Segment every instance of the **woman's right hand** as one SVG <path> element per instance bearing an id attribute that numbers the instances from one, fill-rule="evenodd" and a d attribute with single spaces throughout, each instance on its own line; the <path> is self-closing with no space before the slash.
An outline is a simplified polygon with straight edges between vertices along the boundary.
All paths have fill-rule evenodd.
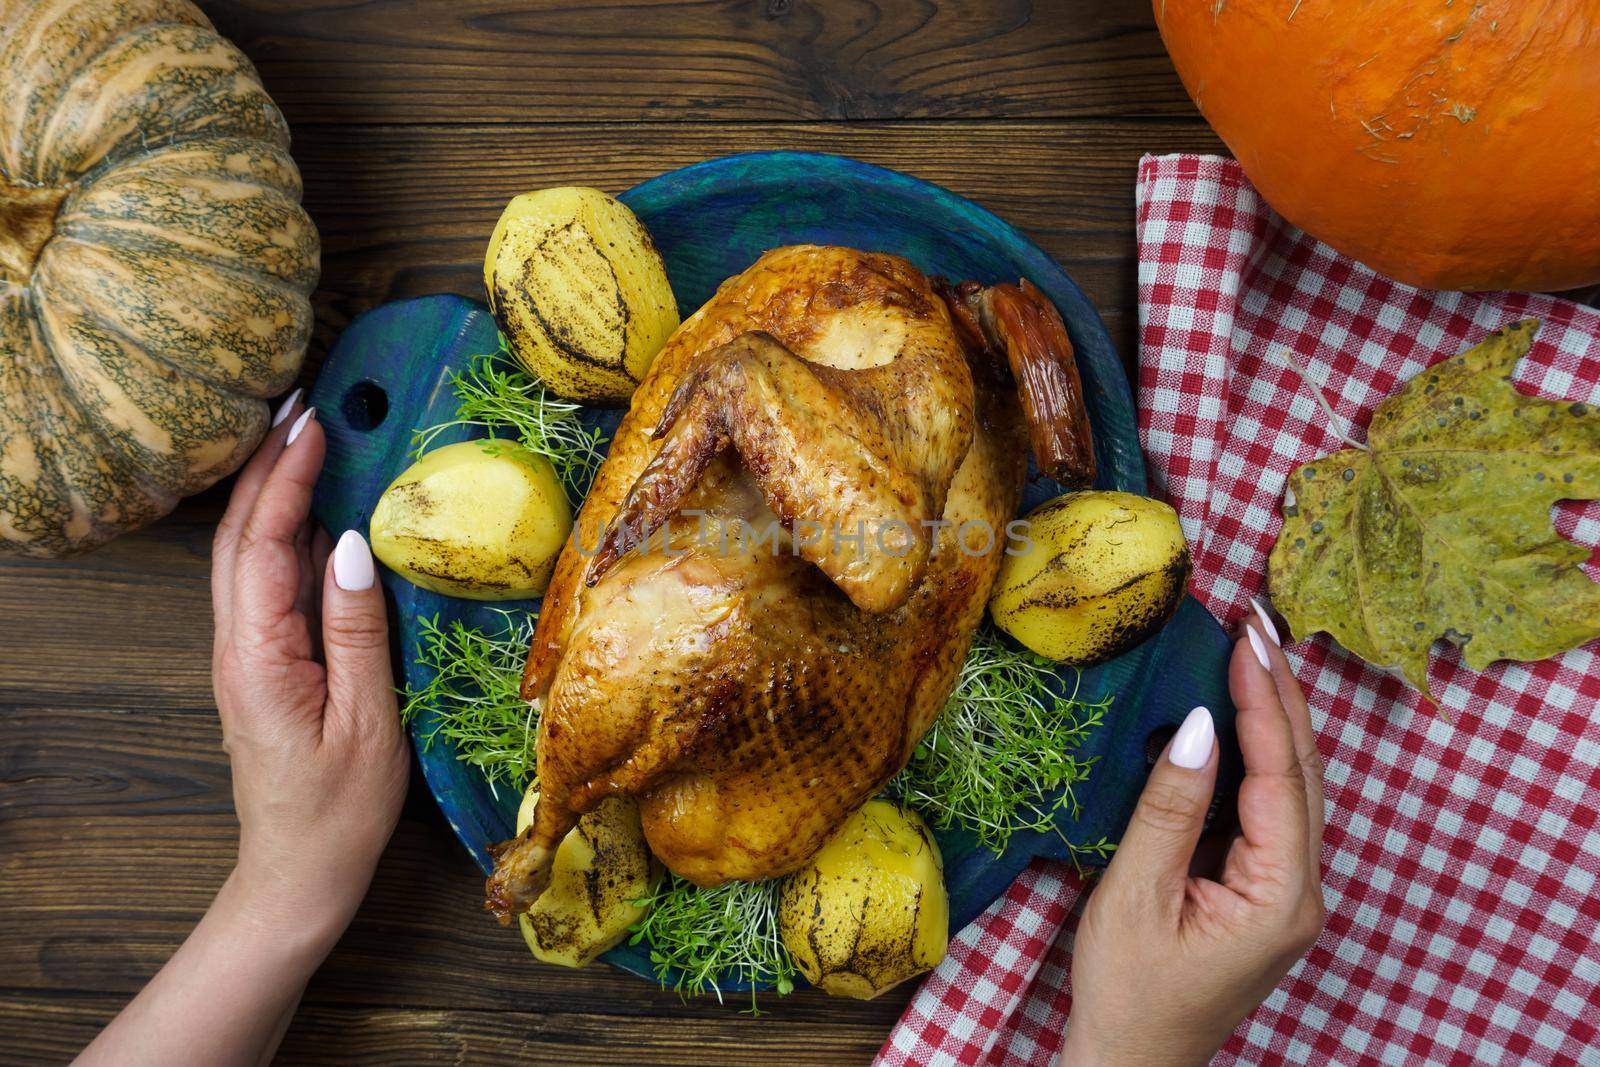
<path id="1" fill-rule="evenodd" d="M 1309 712 L 1267 616 L 1260 612 L 1235 645 L 1229 671 L 1230 689 L 1237 707 L 1236 730 L 1247 773 L 1238 793 L 1239 835 L 1229 847 L 1217 879 L 1191 876 L 1191 865 L 1213 792 L 1218 759 L 1214 728 L 1208 711 L 1195 708 L 1158 761 L 1114 859 L 1090 899 L 1075 939 L 1072 971 L 1073 1005 L 1061 1063 L 1066 1067 L 1113 1064 L 1119 1067 L 1174 1067 L 1205 1063 L 1318 938 L 1324 918 L 1319 862 L 1324 817 L 1321 765 Z"/>
<path id="2" fill-rule="evenodd" d="M 396 824 L 409 779 L 409 751 L 397 709 L 384 599 L 369 548 L 357 531 L 346 531 L 335 547 L 310 516 L 311 497 L 325 454 L 325 438 L 314 414 L 290 398 L 275 427 L 240 474 L 215 539 L 212 584 L 215 614 L 213 678 L 241 830 L 236 880 L 265 915 L 277 915 L 299 935 L 315 933 L 330 946 L 354 914 Z"/>

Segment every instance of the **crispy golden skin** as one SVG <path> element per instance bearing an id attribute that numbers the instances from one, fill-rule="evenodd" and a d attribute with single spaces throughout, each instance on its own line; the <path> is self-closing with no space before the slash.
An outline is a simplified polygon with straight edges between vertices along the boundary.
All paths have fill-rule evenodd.
<path id="1" fill-rule="evenodd" d="M 1025 473 L 1023 426 L 1011 389 L 979 357 L 974 368 L 941 296 L 907 260 L 846 249 L 802 246 L 774 250 L 727 284 L 671 338 L 638 389 L 554 574 L 530 652 L 523 695 L 543 702 L 537 752 L 542 795 L 532 826 L 500 851 L 487 906 L 503 917 L 539 896 L 554 847 L 580 814 L 610 794 L 637 796 L 650 848 L 670 869 L 701 884 L 781 875 L 798 867 L 905 762 L 948 695 L 1001 560 L 1006 522 L 1015 516 Z M 619 514 L 659 530 L 648 546 L 591 559 Z M 996 532 L 988 551 L 962 551 L 956 530 L 971 519 Z M 858 518 L 868 522 L 865 552 L 826 537 L 831 521 L 848 534 Z M 883 552 L 873 533 L 881 519 L 903 519 L 915 532 L 899 544 L 892 526 Z M 792 549 L 805 521 L 823 525 L 821 544 Z M 782 550 L 744 535 L 750 531 L 777 537 Z M 969 548 L 984 549 L 985 536 L 968 529 Z"/>

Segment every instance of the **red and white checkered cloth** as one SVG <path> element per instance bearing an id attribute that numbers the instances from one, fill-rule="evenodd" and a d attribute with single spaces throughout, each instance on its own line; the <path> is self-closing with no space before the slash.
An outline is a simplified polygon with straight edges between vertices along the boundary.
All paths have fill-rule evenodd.
<path id="1" fill-rule="evenodd" d="M 1328 823 L 1323 856 L 1328 923 L 1318 944 L 1228 1041 L 1216 1063 L 1463 1064 L 1600 1064 L 1600 649 L 1594 644 L 1539 664 L 1498 664 L 1482 674 L 1467 670 L 1453 653 L 1435 656 L 1430 679 L 1444 715 L 1388 674 L 1368 667 L 1323 636 L 1299 636 L 1288 656 L 1308 695 L 1326 766 Z M 1358 436 L 1376 405 L 1417 370 L 1465 348 L 1498 326 L 1532 315 L 1544 321 L 1532 352 L 1516 372 L 1520 387 L 1552 397 L 1600 403 L 1600 313 L 1543 295 L 1423 292 L 1382 278 L 1284 222 L 1268 208 L 1231 160 L 1169 155 L 1142 160 L 1137 185 L 1141 345 L 1139 426 L 1158 492 L 1178 508 L 1194 554 L 1194 594 L 1222 621 L 1233 624 L 1262 585 L 1289 469 L 1342 447 L 1310 391 L 1318 387 Z M 1081 885 L 1059 865 L 1035 864 L 987 913 L 958 935 L 880 1052 L 878 1064 L 1048 1064 L 1058 1051 L 1071 1000 L 1066 985 Z M 1561 504 L 1556 528 L 1583 545 L 1600 542 L 1600 505 Z M 1308 384 L 1282 355 L 1286 348 L 1308 368 Z"/>

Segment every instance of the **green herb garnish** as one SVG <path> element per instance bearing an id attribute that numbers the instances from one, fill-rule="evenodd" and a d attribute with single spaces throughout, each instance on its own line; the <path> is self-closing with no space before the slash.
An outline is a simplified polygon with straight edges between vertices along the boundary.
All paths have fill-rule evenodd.
<path id="1" fill-rule="evenodd" d="M 537 618 L 501 610 L 506 625 L 500 634 L 492 637 L 457 620 L 441 627 L 437 617 L 420 619 L 415 664 L 433 673 L 426 687 L 406 691 L 401 715 L 408 724 L 428 710 L 433 716 L 420 741 L 425 747 L 441 736 L 454 745 L 461 760 L 479 768 L 497 797 L 497 782 L 522 791 L 535 777 L 536 706 L 522 699 L 520 692 L 523 664 Z"/>
<path id="2" fill-rule="evenodd" d="M 960 827 L 975 833 L 981 843 L 999 855 L 1017 831 L 1060 832 L 1053 819 L 1061 811 L 1076 819 L 1081 809 L 1072 787 L 1086 778 L 1095 759 L 1077 759 L 1072 753 L 1103 720 L 1111 696 L 1094 703 L 1056 695 L 1056 666 L 1043 657 L 1007 643 L 987 625 L 977 632 L 948 701 L 903 771 L 891 783 L 887 791 L 941 829 Z M 1103 839 L 1090 845 L 1069 845 L 1075 854 L 1105 855 L 1112 847 Z"/>
<path id="3" fill-rule="evenodd" d="M 693 996 L 714 990 L 721 1001 L 719 982 L 770 983 L 781 996 L 793 991 L 796 968 L 779 934 L 778 911 L 781 882 L 775 879 L 756 882 L 732 881 L 708 890 L 670 873 L 654 897 L 648 899 L 649 909 L 634 931 L 629 944 L 650 943 L 650 957 L 664 986 L 670 977 L 674 991 Z M 758 1014 L 755 994 L 752 988 L 750 1012 Z"/>
<path id="4" fill-rule="evenodd" d="M 519 446 L 550 461 L 573 503 L 580 505 L 604 457 L 605 434 L 599 429 L 587 427 L 578 419 L 583 405 L 557 397 L 533 376 L 515 367 L 503 335 L 498 353 L 473 356 L 466 369 L 448 376 L 458 403 L 453 419 L 412 433 L 412 455 L 419 458 L 442 432 L 459 427 L 484 428 L 490 436 L 484 447 L 496 448 L 497 434 L 509 431 Z"/>

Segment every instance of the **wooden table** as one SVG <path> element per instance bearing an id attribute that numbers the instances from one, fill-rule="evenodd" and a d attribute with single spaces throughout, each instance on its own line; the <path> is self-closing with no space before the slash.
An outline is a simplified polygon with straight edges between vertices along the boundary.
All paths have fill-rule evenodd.
<path id="1" fill-rule="evenodd" d="M 972 198 L 1019 225 L 1062 263 L 1098 305 L 1125 356 L 1135 353 L 1136 306 L 1132 187 L 1141 152 L 1220 151 L 1165 59 L 1147 0 L 623 0 L 617 3 L 496 0 L 250 0 L 202 5 L 253 60 L 291 123 L 309 208 L 324 238 L 316 333 L 303 380 L 309 382 L 330 342 L 353 316 L 385 300 L 444 290 L 479 296 L 483 247 L 503 204 L 516 193 L 554 184 L 588 184 L 616 192 L 656 173 L 723 153 L 778 148 L 836 152 L 905 170 Z M 35 1063 L 69 1059 L 174 951 L 230 868 L 236 829 L 209 681 L 208 546 L 227 486 L 185 502 L 171 518 L 85 558 L 56 563 L 0 561 L 0 1062 Z M 482 881 L 418 780 L 363 910 L 310 988 L 280 1057 L 290 1063 L 540 1062 L 809 1064 L 868 1061 L 913 991 L 905 987 L 868 1004 L 798 992 L 753 1021 L 732 1005 L 690 1002 L 600 965 L 577 973 L 541 965 L 480 911 Z"/>

